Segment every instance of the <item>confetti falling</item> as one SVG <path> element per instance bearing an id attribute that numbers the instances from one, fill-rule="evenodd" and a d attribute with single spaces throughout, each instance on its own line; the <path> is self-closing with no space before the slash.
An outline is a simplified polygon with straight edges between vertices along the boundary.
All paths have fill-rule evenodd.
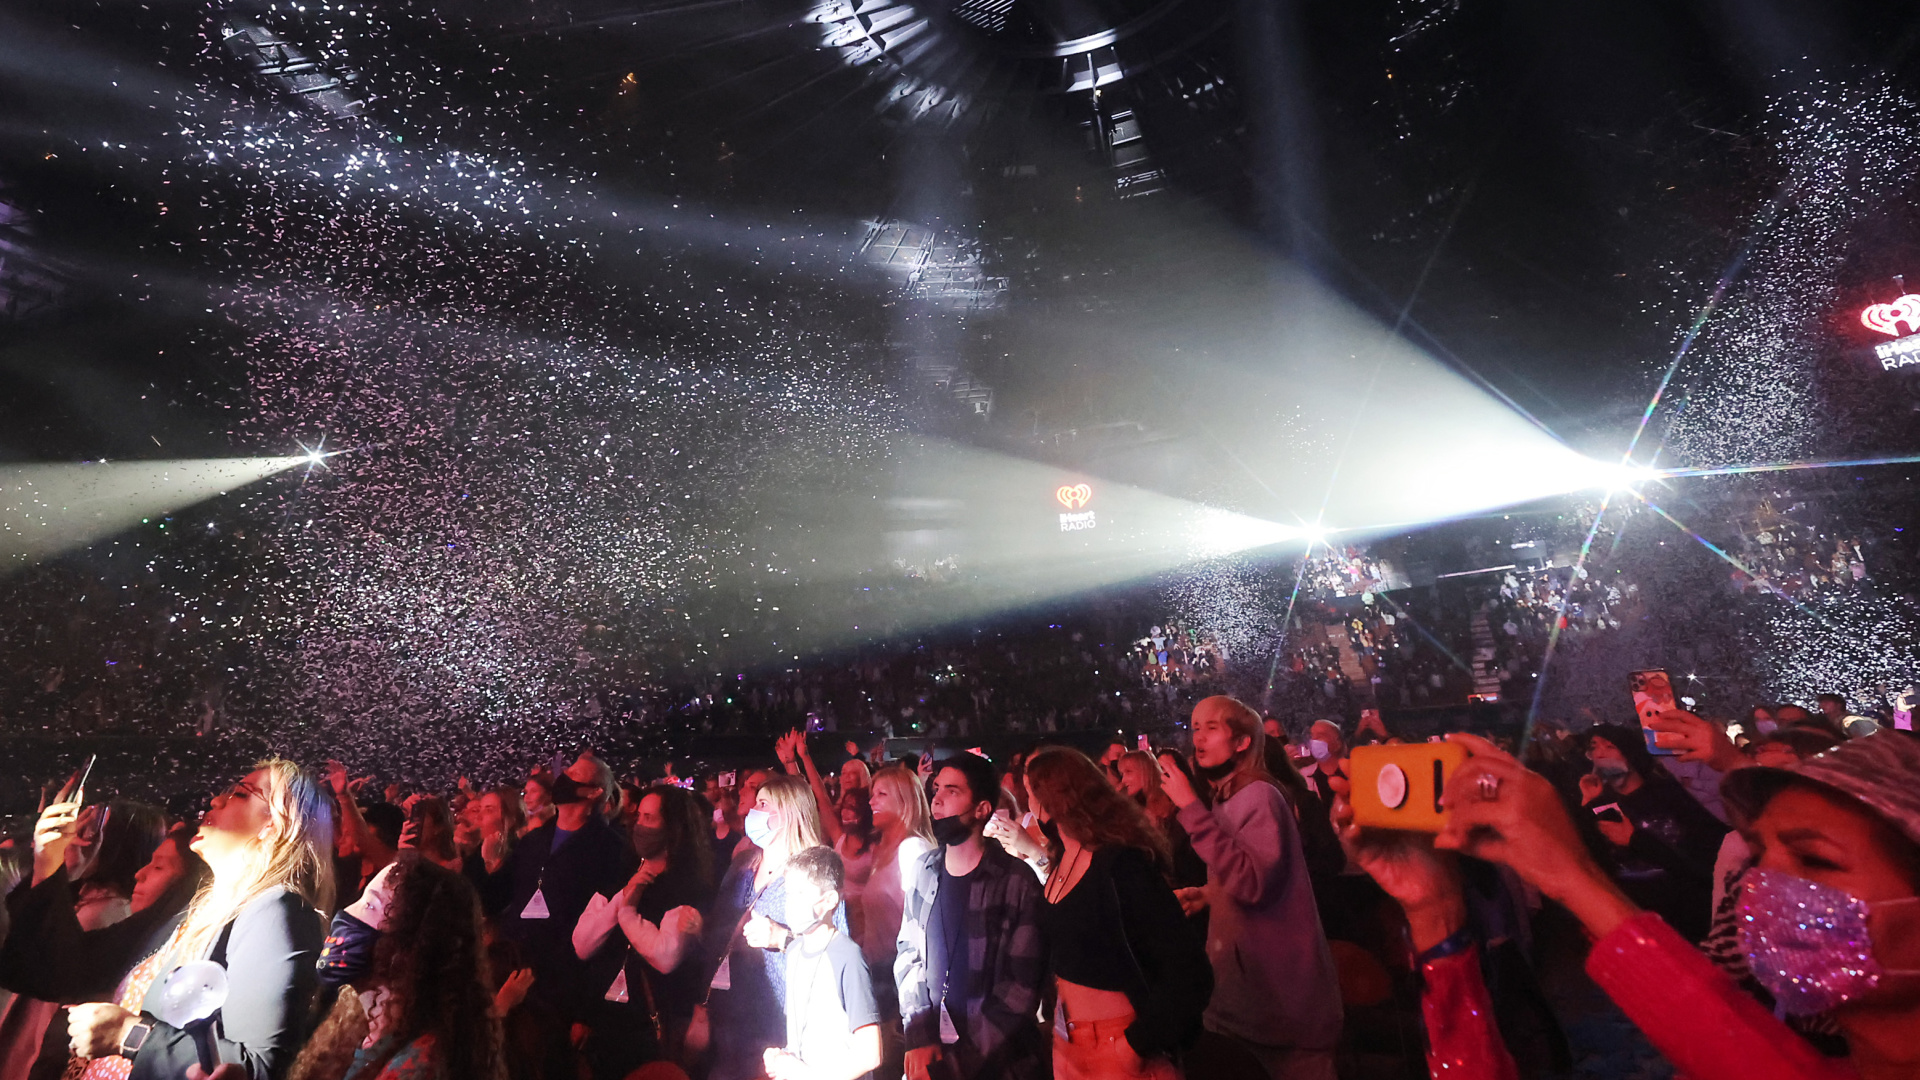
<path id="1" fill-rule="evenodd" d="M 1830 315 L 1836 306 L 1854 232 L 1890 201 L 1905 197 L 1920 170 L 1920 127 L 1913 102 L 1887 87 L 1823 84 L 1769 102 L 1764 121 L 1782 173 L 1774 203 L 1756 216 L 1744 256 L 1729 273 L 1737 275 L 1732 288 L 1707 319 L 1684 362 L 1685 401 L 1670 416 L 1665 458 L 1694 467 L 1803 459 L 1821 452 L 1813 420 L 1834 415 L 1824 394 L 1822 366 L 1830 349 Z M 1672 322 L 1685 327 L 1693 318 L 1679 315 Z"/>

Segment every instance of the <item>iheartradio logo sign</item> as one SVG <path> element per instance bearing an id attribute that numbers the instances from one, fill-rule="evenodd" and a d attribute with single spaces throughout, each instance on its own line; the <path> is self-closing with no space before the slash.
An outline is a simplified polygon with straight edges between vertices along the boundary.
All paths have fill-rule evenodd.
<path id="1" fill-rule="evenodd" d="M 1058 502 L 1069 510 L 1078 510 L 1090 501 L 1093 491 L 1087 483 L 1080 483 L 1073 485 L 1064 485 L 1058 488 L 1055 494 Z M 1920 305 L 1920 295 L 1913 298 Z M 1918 312 L 1916 317 L 1920 317 Z"/>
<path id="2" fill-rule="evenodd" d="M 1905 333 L 1920 333 L 1920 294 L 1907 294 L 1890 303 L 1870 305 L 1861 313 L 1861 321 L 1864 326 L 1892 337 L 1898 337 Z"/>

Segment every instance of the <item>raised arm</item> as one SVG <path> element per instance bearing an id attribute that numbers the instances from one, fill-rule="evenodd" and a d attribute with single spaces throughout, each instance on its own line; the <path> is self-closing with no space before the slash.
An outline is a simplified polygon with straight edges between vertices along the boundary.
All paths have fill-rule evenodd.
<path id="1" fill-rule="evenodd" d="M 1194 799 L 1181 807 L 1178 816 L 1194 847 L 1208 868 L 1209 883 L 1243 905 L 1258 906 L 1271 900 L 1285 884 L 1288 866 L 1287 849 L 1298 842 L 1291 811 L 1278 789 L 1264 782 L 1253 782 L 1234 797 L 1260 799 L 1261 805 L 1240 824 L 1231 827 L 1225 820 L 1226 802 L 1209 809 Z"/>
<path id="2" fill-rule="evenodd" d="M 362 815 L 353 792 L 353 785 L 343 764 L 337 761 L 328 761 L 326 768 L 326 778 L 335 795 L 342 832 L 349 837 L 364 858 L 369 855 L 391 859 L 395 853 L 373 831 Z"/>
<path id="3" fill-rule="evenodd" d="M 805 776 L 818 802 L 822 826 L 828 846 L 836 846 L 844 832 L 837 809 L 830 799 L 823 780 L 815 765 L 808 750 L 804 733 L 796 731 L 790 736 L 793 755 L 804 769 Z"/>

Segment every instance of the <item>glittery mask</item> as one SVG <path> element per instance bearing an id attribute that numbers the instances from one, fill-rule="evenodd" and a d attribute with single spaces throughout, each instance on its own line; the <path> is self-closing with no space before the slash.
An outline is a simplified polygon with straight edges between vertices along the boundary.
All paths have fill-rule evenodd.
<path id="1" fill-rule="evenodd" d="M 1825 1012 L 1870 992 L 1885 974 L 1920 974 L 1915 972 L 1885 971 L 1873 954 L 1873 945 L 1867 922 L 1870 905 L 1843 890 L 1787 874 L 1757 869 L 1748 873 L 1737 913 L 1740 941 L 1753 974 L 1788 1015 L 1807 1016 Z M 1880 902 L 1877 906 L 1920 902 L 1920 896 Z"/>

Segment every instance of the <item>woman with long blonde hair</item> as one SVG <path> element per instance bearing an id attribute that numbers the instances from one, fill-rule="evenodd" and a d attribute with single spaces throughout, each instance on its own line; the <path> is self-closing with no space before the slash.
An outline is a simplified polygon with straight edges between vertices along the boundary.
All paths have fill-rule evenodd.
<path id="1" fill-rule="evenodd" d="M 931 811 L 926 790 L 915 774 L 900 764 L 885 766 L 871 777 L 869 802 L 875 834 L 871 875 L 861 896 L 862 913 L 857 938 L 865 958 L 882 1019 L 884 1075 L 898 1075 L 904 1050 L 893 966 L 903 917 L 906 875 L 935 847 L 931 830 Z"/>
<path id="2" fill-rule="evenodd" d="M 252 1080 L 272 1080 L 284 1074 L 298 1050 L 316 984 L 314 966 L 325 936 L 325 914 L 333 903 L 333 814 L 322 785 L 292 762 L 270 758 L 213 800 L 190 845 L 213 873 L 196 897 L 140 1013 L 105 1002 L 74 1007 L 69 1032 L 74 1053 L 84 1058 L 130 1057 L 133 1080 L 180 1080 L 198 1059 L 192 1036 L 154 1016 L 167 972 L 187 961 L 209 959 L 226 967 L 230 990 L 215 1027 L 220 1061 L 239 1065 Z"/>
<path id="3" fill-rule="evenodd" d="M 794 856 L 809 848 L 825 846 L 818 802 L 805 779 L 792 775 L 777 775 L 766 781 L 744 815 L 743 832 L 755 850 L 738 855 L 721 884 L 707 926 L 706 954 L 711 975 L 704 1019 L 697 1014 L 688 1039 L 691 1050 L 709 1044 L 715 1052 L 710 1075 L 715 1080 L 742 1080 L 763 1075 L 765 1049 L 786 1044 L 786 974 L 784 950 L 794 937 L 786 908 L 785 869 Z M 844 903 L 834 914 L 840 932 L 847 932 Z"/>

